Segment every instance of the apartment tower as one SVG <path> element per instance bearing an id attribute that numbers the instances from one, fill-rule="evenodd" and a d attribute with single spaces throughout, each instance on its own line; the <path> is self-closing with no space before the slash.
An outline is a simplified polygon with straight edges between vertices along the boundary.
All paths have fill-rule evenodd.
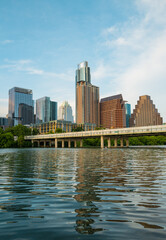
<path id="1" fill-rule="evenodd" d="M 162 118 L 158 112 L 158 111 L 153 103 L 153 102 L 150 97 L 151 96 L 145 95 L 144 96 L 140 96 L 138 101 L 137 102 L 137 106 L 136 104 L 134 111 L 133 109 L 133 114 L 131 114 L 130 122 L 130 126 L 133 127 L 147 126 L 156 125 L 160 125 L 163 123 L 163 119 Z"/>
<path id="2" fill-rule="evenodd" d="M 100 102 L 100 120 L 101 127 L 108 128 L 121 128 L 126 127 L 126 114 L 125 103 L 121 94 L 118 94 L 118 95 L 102 98 Z"/>
<path id="3" fill-rule="evenodd" d="M 92 123 L 97 125 L 95 126 L 99 126 L 100 122 L 99 103 L 99 87 L 92 85 L 91 82 L 90 68 L 88 66 L 88 61 L 87 63 L 86 61 L 79 64 L 77 69 L 76 72 L 76 123 L 79 124 Z"/>

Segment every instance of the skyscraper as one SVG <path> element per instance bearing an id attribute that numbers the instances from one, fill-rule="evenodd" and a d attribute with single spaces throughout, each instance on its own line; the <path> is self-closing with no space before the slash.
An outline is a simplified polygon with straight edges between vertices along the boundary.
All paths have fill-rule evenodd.
<path id="1" fill-rule="evenodd" d="M 76 123 L 81 124 L 88 123 L 92 123 L 97 125 L 97 127 L 100 123 L 99 101 L 99 87 L 97 87 L 91 84 L 91 80 L 90 69 L 88 66 L 88 62 L 83 62 L 78 65 L 78 69 L 76 71 Z"/>
<path id="2" fill-rule="evenodd" d="M 73 122 L 74 121 L 72 113 L 72 108 L 66 100 L 65 102 L 63 102 L 59 108 L 59 114 L 58 119 L 61 120 L 69 121 Z"/>
<path id="3" fill-rule="evenodd" d="M 151 96 L 145 95 L 144 96 L 140 96 L 138 101 L 137 102 L 137 106 L 136 104 L 134 111 L 133 109 L 133 114 L 131 114 L 130 122 L 130 126 L 132 127 L 147 126 L 156 125 L 160 125 L 163 123 L 163 119 L 162 118 L 158 112 L 158 111 L 150 97 Z"/>
<path id="4" fill-rule="evenodd" d="M 33 99 L 32 90 L 15 87 L 9 90 L 9 103 L 8 116 L 9 126 L 15 126 L 19 124 L 21 124 L 25 125 L 30 124 L 34 122 L 34 104 Z"/>
<path id="5" fill-rule="evenodd" d="M 107 128 L 121 128 L 126 127 L 126 116 L 125 103 L 121 94 L 118 94 L 118 95 L 102 98 L 100 102 L 100 117 L 101 121 L 100 123 L 102 127 Z"/>
<path id="6" fill-rule="evenodd" d="M 53 120 L 57 120 L 57 102 L 50 101 L 50 97 L 43 97 L 41 98 L 36 100 L 36 123 L 41 123 L 48 122 Z"/>
<path id="7" fill-rule="evenodd" d="M 129 121 L 130 123 L 131 111 L 131 104 L 125 103 L 126 115 L 126 127 L 129 127 L 130 126 Z"/>

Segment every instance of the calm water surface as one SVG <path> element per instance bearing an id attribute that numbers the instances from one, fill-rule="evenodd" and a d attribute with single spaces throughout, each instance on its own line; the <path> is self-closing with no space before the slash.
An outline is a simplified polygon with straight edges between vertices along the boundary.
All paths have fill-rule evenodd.
<path id="1" fill-rule="evenodd" d="M 158 149 L 133 149 L 128 149 L 30 149 L 0 149 L 0 239 L 7 240 L 69 239 L 151 239 L 166 239 L 166 148 Z"/>

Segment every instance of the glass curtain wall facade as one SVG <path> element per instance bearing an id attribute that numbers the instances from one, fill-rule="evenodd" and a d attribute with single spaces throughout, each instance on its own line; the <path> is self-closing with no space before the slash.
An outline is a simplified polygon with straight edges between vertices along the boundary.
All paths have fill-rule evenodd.
<path id="1" fill-rule="evenodd" d="M 19 124 L 30 125 L 28 124 L 34 123 L 34 103 L 33 99 L 32 90 L 15 87 L 9 90 L 9 101 L 8 118 L 9 126 L 15 126 Z M 19 109 L 23 108 L 24 105 L 24 110 L 22 111 Z M 24 115 L 23 113 L 24 111 Z"/>
<path id="2" fill-rule="evenodd" d="M 129 121 L 130 123 L 131 111 L 131 105 L 127 103 L 125 104 L 126 114 L 126 127 L 129 127 L 130 126 Z"/>
<path id="3" fill-rule="evenodd" d="M 59 117 L 58 115 L 59 120 L 71 121 L 72 122 L 74 121 L 72 113 L 72 108 L 66 100 L 64 103 L 63 102 L 59 108 Z"/>
<path id="4" fill-rule="evenodd" d="M 50 101 L 50 97 L 44 97 L 42 98 L 41 98 L 37 100 L 36 101 L 36 123 L 41 123 L 48 122 L 53 120 L 57 120 L 57 102 L 54 102 Z"/>

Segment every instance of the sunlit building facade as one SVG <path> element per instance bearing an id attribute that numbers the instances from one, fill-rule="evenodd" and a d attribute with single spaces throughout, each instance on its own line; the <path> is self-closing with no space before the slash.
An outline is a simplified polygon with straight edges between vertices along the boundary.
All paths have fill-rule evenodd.
<path id="1" fill-rule="evenodd" d="M 74 122 L 74 120 L 72 112 L 72 108 L 68 102 L 66 101 L 64 102 L 63 102 L 59 108 L 59 110 L 58 119 L 61 120 L 69 121 Z"/>
<path id="2" fill-rule="evenodd" d="M 100 123 L 102 128 L 121 128 L 126 127 L 126 114 L 125 103 L 123 99 L 122 94 L 118 94 L 118 95 L 102 98 L 100 102 L 100 117 L 101 121 Z"/>
<path id="3" fill-rule="evenodd" d="M 137 100 L 137 105 L 135 105 L 135 109 L 134 109 L 130 119 L 130 126 L 133 127 L 149 126 L 154 125 L 159 125 L 163 124 L 163 120 L 154 104 L 153 103 L 150 96 L 146 95 L 142 96 L 140 96 L 138 102 Z"/>
<path id="4" fill-rule="evenodd" d="M 99 126 L 100 122 L 99 99 L 99 87 L 92 85 L 91 82 L 90 69 L 88 66 L 88 62 L 83 62 L 78 65 L 78 69 L 76 71 L 76 123 L 78 124 L 82 124 L 89 123 L 96 124 L 96 126 Z"/>

